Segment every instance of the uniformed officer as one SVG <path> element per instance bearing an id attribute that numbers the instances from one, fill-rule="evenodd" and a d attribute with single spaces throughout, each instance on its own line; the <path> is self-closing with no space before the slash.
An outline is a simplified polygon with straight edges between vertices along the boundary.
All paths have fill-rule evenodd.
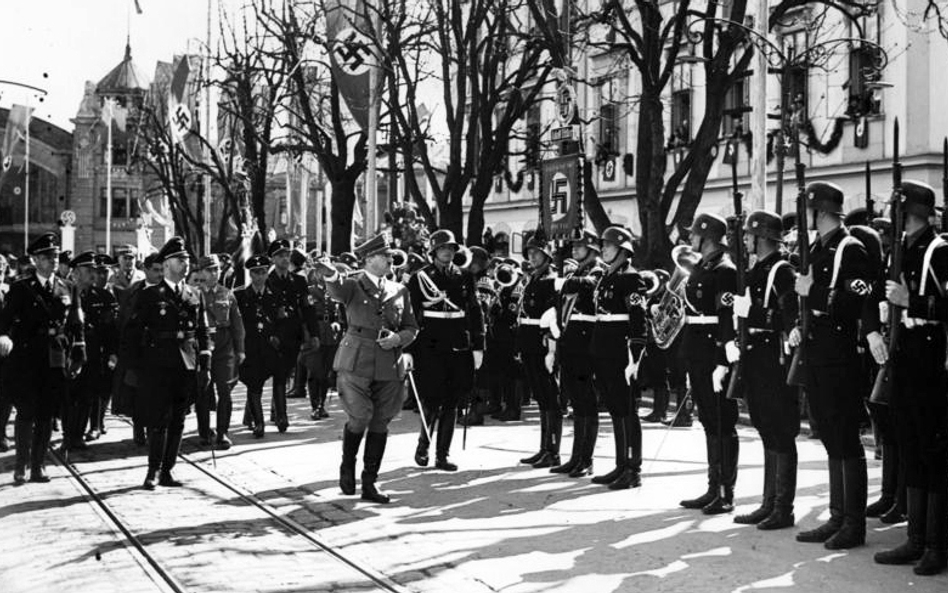
<path id="1" fill-rule="evenodd" d="M 903 282 L 886 281 L 885 304 L 904 311 L 892 365 L 893 386 L 889 403 L 894 417 L 907 489 L 908 541 L 895 549 L 877 553 L 874 561 L 883 564 L 915 564 L 914 573 L 920 575 L 933 575 L 942 572 L 948 563 L 948 403 L 945 395 L 948 379 L 945 367 L 946 336 L 943 325 L 948 319 L 948 299 L 944 292 L 948 276 L 948 242 L 937 234 L 928 221 L 935 213 L 935 192 L 928 184 L 905 180 L 901 187 L 905 220 L 901 267 Z M 869 328 L 868 338 L 871 353 L 879 364 L 886 362 L 888 351 L 876 318 Z"/>
<path id="2" fill-rule="evenodd" d="M 6 429 L 12 414 L 12 402 L 7 391 L 3 389 L 2 380 L 0 382 L 0 452 L 8 452 L 11 443 L 8 438 Z M 9 289 L 7 274 L 8 268 L 8 262 L 6 256 L 0 255 L 0 311 L 4 307 Z M 0 379 L 2 378 L 4 358 L 0 357 Z"/>
<path id="3" fill-rule="evenodd" d="M 114 373 L 113 368 L 108 363 L 107 357 L 105 363 L 101 368 L 102 377 L 96 386 L 96 395 L 91 400 L 91 406 L 89 414 L 89 429 L 84 438 L 89 441 L 94 441 L 107 432 L 104 420 L 105 412 L 109 405 L 111 397 L 111 385 Z M 92 268 L 92 282 L 91 286 L 99 291 L 104 291 L 110 293 L 112 300 L 116 299 L 109 287 L 108 281 L 112 266 L 116 264 L 115 258 L 103 253 L 96 253 L 94 257 L 94 264 Z M 109 305 L 114 309 L 118 305 Z"/>
<path id="4" fill-rule="evenodd" d="M 269 378 L 273 377 L 279 362 L 278 342 L 275 333 L 278 306 L 276 296 L 268 286 L 267 277 L 271 262 L 266 255 L 254 255 L 245 262 L 244 269 L 248 271 L 250 276 L 250 285 L 234 291 L 244 328 L 244 350 L 245 356 L 238 368 L 239 379 L 247 388 L 246 410 L 249 414 L 250 426 L 256 439 L 263 437 L 265 430 L 262 403 L 262 394 L 264 385 Z"/>
<path id="5" fill-rule="evenodd" d="M 58 265 L 56 269 L 56 274 L 61 280 L 69 282 L 70 280 L 70 274 L 72 270 L 71 262 L 73 258 L 73 252 L 69 250 L 61 252 L 59 256 Z"/>
<path id="6" fill-rule="evenodd" d="M 230 449 L 231 443 L 228 435 L 232 410 L 231 390 L 237 379 L 237 369 L 244 358 L 244 326 L 236 298 L 232 291 L 219 283 L 221 265 L 217 255 L 211 254 L 200 259 L 198 267 L 203 275 L 202 291 L 208 320 L 208 328 L 213 344 L 211 363 L 211 381 L 206 390 L 198 396 L 195 408 L 201 445 L 208 445 L 214 439 L 214 446 L 222 450 Z M 210 411 L 216 407 L 216 439 L 210 425 Z M 216 406 L 214 394 L 216 389 Z"/>
<path id="7" fill-rule="evenodd" d="M 290 271 L 291 247 L 287 239 L 279 239 L 270 244 L 267 252 L 274 267 L 267 280 L 267 284 L 277 302 L 276 317 L 274 321 L 274 335 L 277 340 L 277 347 L 279 354 L 279 363 L 274 370 L 272 388 L 271 417 L 280 432 L 285 432 L 289 424 L 286 409 L 286 383 L 290 375 L 294 372 L 302 343 L 304 339 L 304 327 L 309 333 L 310 339 L 317 334 L 315 316 L 309 301 L 306 279 Z"/>
<path id="8" fill-rule="evenodd" d="M 795 347 L 806 338 L 804 370 L 808 404 L 820 428 L 819 435 L 828 456 L 830 491 L 830 520 L 815 529 L 798 533 L 797 541 L 823 543 L 827 549 L 843 549 L 863 545 L 865 541 L 865 515 L 867 492 L 866 460 L 859 432 L 864 412 L 863 395 L 859 387 L 858 328 L 864 301 L 870 291 L 867 254 L 864 246 L 841 224 L 843 192 L 833 183 L 817 182 L 807 186 L 807 209 L 812 211 L 819 237 L 811 247 L 809 270 L 801 271 L 796 281 L 795 292 L 804 297 L 811 316 L 809 336 L 801 336 L 798 326 L 791 331 L 790 344 Z M 808 226 L 800 221 L 801 233 Z"/>
<path id="9" fill-rule="evenodd" d="M 565 281 L 559 302 L 560 316 L 563 325 L 562 336 L 558 343 L 561 387 L 573 409 L 574 438 L 570 458 L 566 463 L 549 469 L 551 473 L 565 473 L 572 477 L 580 477 L 592 474 L 593 455 L 598 434 L 599 423 L 597 399 L 593 379 L 593 356 L 590 346 L 596 323 L 596 307 L 594 291 L 605 269 L 599 257 L 600 249 L 597 235 L 589 231 L 582 231 L 572 239 L 571 254 L 578 264 L 576 269 Z"/>
<path id="10" fill-rule="evenodd" d="M 736 428 L 738 413 L 737 402 L 726 398 L 730 364 L 738 358 L 732 314 L 733 295 L 736 288 L 736 269 L 726 248 L 727 223 L 721 216 L 705 213 L 697 216 L 691 228 L 691 250 L 702 256 L 688 278 L 685 290 L 687 315 L 681 345 L 694 400 L 699 412 L 698 416 L 705 432 L 708 469 L 708 490 L 698 498 L 680 501 L 684 508 L 701 509 L 704 514 L 726 513 L 733 511 L 733 494 L 738 464 L 739 443 Z"/>
<path id="11" fill-rule="evenodd" d="M 110 286 L 118 301 L 121 308 L 128 295 L 128 289 L 135 283 L 144 279 L 144 273 L 136 268 L 136 262 L 138 251 L 134 245 L 128 244 L 121 247 L 116 250 L 116 256 L 118 260 L 118 268 L 112 276 L 110 280 Z"/>
<path id="12" fill-rule="evenodd" d="M 540 409 L 541 432 L 540 450 L 535 454 L 519 461 L 537 468 L 560 466 L 560 444 L 562 432 L 562 412 L 559 405 L 558 390 L 553 374 L 556 352 L 556 340 L 559 336 L 556 307 L 558 298 L 555 274 L 551 268 L 552 258 L 551 246 L 546 240 L 533 236 L 528 242 L 526 248 L 527 257 L 532 268 L 520 299 L 516 342 L 524 370 L 526 383 Z"/>
<path id="13" fill-rule="evenodd" d="M 494 274 L 497 288 L 497 297 L 491 306 L 488 316 L 485 363 L 490 369 L 492 397 L 503 406 L 502 410 L 494 414 L 494 418 L 503 421 L 519 421 L 521 417 L 520 398 L 516 388 L 517 379 L 522 375 L 522 369 L 517 360 L 516 337 L 520 298 L 523 288 L 519 264 L 511 259 L 505 259 L 496 269 Z"/>
<path id="14" fill-rule="evenodd" d="M 734 296 L 734 316 L 746 319 L 748 338 L 742 362 L 743 392 L 752 423 L 760 435 L 764 449 L 764 473 L 763 498 L 759 508 L 748 514 L 735 517 L 735 523 L 756 524 L 758 529 L 767 530 L 790 527 L 794 524 L 793 505 L 796 487 L 797 453 L 795 439 L 799 433 L 800 419 L 797 389 L 786 382 L 789 360 L 784 348 L 784 336 L 795 323 L 798 311 L 798 299 L 794 290 L 795 274 L 781 245 L 783 241 L 781 219 L 777 214 L 759 209 L 747 216 L 744 232 L 744 246 L 749 257 L 756 260 L 747 277 L 747 293 Z"/>
<path id="15" fill-rule="evenodd" d="M 343 433 L 343 454 L 340 469 L 340 488 L 344 494 L 355 494 L 355 462 L 362 439 L 365 434 L 364 468 L 362 474 L 362 499 L 379 503 L 389 503 L 391 498 L 379 491 L 375 485 L 388 438 L 388 424 L 401 409 L 404 393 L 403 382 L 412 363 L 411 356 L 401 352 L 417 337 L 418 329 L 407 288 L 399 283 L 384 279 L 392 267 L 392 250 L 390 237 L 383 233 L 376 236 L 355 249 L 363 261 L 363 274 L 343 278 L 326 258 L 317 262 L 317 266 L 325 276 L 326 285 L 330 296 L 346 308 L 347 331 L 340 344 L 334 362 L 340 401 L 348 417 Z"/>
<path id="16" fill-rule="evenodd" d="M 426 427 L 423 421 L 414 460 L 421 467 L 429 464 L 429 431 L 437 430 L 435 467 L 447 471 L 457 471 L 457 466 L 448 460 L 457 414 L 463 398 L 469 397 L 474 385 L 474 373 L 483 363 L 484 343 L 484 323 L 481 309 L 477 299 L 473 275 L 452 263 L 459 246 L 452 231 L 442 229 L 431 234 L 429 252 L 433 261 L 411 276 L 408 287 L 413 309 L 419 317 L 419 329 L 417 337 L 408 351 L 412 354 L 418 372 L 416 387 L 424 409 L 422 416 L 428 422 Z"/>
<path id="17" fill-rule="evenodd" d="M 340 304 L 329 298 L 323 278 L 314 268 L 308 271 L 308 287 L 310 299 L 317 322 L 318 334 L 309 347 L 304 347 L 301 353 L 305 370 L 305 384 L 299 385 L 299 389 L 308 390 L 311 407 L 311 420 L 317 420 L 330 417 L 325 408 L 328 392 L 335 380 L 332 364 L 340 340 L 345 330 L 345 316 Z"/>
<path id="18" fill-rule="evenodd" d="M 71 382 L 63 422 L 63 441 L 62 446 L 65 451 L 87 448 L 82 436 L 88 420 L 91 424 L 90 432 L 95 431 L 97 437 L 101 420 L 99 408 L 106 399 L 102 396 L 110 391 L 111 369 L 116 366 L 118 341 L 117 324 L 118 304 L 110 291 L 94 286 L 94 270 L 96 259 L 94 251 L 84 251 L 70 261 L 83 313 L 87 359 L 79 375 Z"/>
<path id="19" fill-rule="evenodd" d="M 210 377 L 210 348 L 205 305 L 201 293 L 185 283 L 189 265 L 189 255 L 181 237 L 172 237 L 160 250 L 156 259 L 164 265 L 163 283 L 142 290 L 136 298 L 123 338 L 130 360 L 129 365 L 139 376 L 134 413 L 148 430 L 148 469 L 143 487 L 148 490 L 154 489 L 156 476 L 160 485 L 170 487 L 182 486 L 171 473 L 176 461 L 186 416 L 198 393 L 207 387 Z"/>
<path id="20" fill-rule="evenodd" d="M 27 251 L 35 266 L 35 273 L 16 282 L 11 286 L 5 305 L 0 313 L 0 357 L 8 357 L 4 364 L 3 391 L 11 396 L 17 411 L 15 426 L 16 453 L 14 481 L 18 486 L 26 481 L 26 465 L 30 464 L 30 482 L 49 482 L 44 468 L 46 451 L 50 438 L 53 419 L 60 409 L 67 389 L 67 377 L 77 374 L 85 360 L 84 330 L 81 313 L 75 294 L 55 273 L 60 248 L 58 238 L 47 232 L 32 242 Z"/>

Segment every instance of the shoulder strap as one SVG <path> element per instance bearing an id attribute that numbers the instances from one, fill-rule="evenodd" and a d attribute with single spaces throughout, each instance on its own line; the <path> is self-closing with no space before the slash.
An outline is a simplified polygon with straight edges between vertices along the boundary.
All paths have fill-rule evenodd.
<path id="1" fill-rule="evenodd" d="M 849 235 L 843 237 L 837 247 L 834 257 L 833 271 L 830 283 L 828 288 L 832 290 L 836 285 L 841 267 L 845 249 L 850 245 L 859 243 L 857 239 Z"/>
<path id="2" fill-rule="evenodd" d="M 947 243 L 940 235 L 936 235 L 927 247 L 923 260 L 923 264 L 920 284 L 919 289 L 919 296 L 925 296 L 926 286 L 929 275 L 933 278 L 936 287 L 940 294 L 944 295 L 944 291 L 934 270 L 931 265 L 931 261 L 934 253 L 937 248 Z"/>
<path id="3" fill-rule="evenodd" d="M 785 260 L 778 260 L 771 268 L 769 271 L 766 284 L 763 302 L 763 308 L 767 309 L 769 306 L 770 297 L 773 292 L 776 275 L 777 271 L 782 267 L 791 265 Z"/>

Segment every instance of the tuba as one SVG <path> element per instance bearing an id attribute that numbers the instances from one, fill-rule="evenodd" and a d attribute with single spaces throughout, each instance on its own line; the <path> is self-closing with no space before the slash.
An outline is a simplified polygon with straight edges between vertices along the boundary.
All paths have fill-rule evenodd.
<path id="1" fill-rule="evenodd" d="M 506 288 L 514 285 L 519 280 L 520 270 L 509 264 L 500 264 L 494 272 L 494 279 L 501 288 Z"/>
<path id="2" fill-rule="evenodd" d="M 662 349 L 669 348 L 685 324 L 686 320 L 685 299 L 685 287 L 688 279 L 694 267 L 700 259 L 700 255 L 695 253 L 688 245 L 680 245 L 673 248 L 672 253 L 672 259 L 675 264 L 675 271 L 665 285 L 665 290 L 650 320 L 651 327 L 656 344 Z"/>
<path id="3" fill-rule="evenodd" d="M 459 268 L 465 269 L 469 267 L 473 259 L 473 255 L 471 251 L 468 247 L 461 245 L 454 256 L 453 263 Z"/>
<path id="4" fill-rule="evenodd" d="M 408 265 L 409 261 L 408 256 L 406 252 L 400 249 L 392 249 L 392 270 L 400 270 L 404 268 Z"/>

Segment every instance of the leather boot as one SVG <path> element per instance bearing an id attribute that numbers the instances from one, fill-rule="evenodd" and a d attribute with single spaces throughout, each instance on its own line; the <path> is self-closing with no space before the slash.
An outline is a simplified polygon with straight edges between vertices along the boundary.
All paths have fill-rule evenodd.
<path id="1" fill-rule="evenodd" d="M 593 477 L 591 482 L 595 484 L 608 485 L 617 480 L 627 468 L 628 454 L 628 438 L 626 432 L 626 426 L 621 417 L 610 414 L 612 421 L 614 433 L 615 457 L 616 461 L 614 469 L 603 475 Z"/>
<path id="2" fill-rule="evenodd" d="M 449 452 L 455 429 L 455 424 L 454 420 L 455 416 L 453 409 L 442 410 L 438 420 L 438 428 L 436 442 L 436 458 L 435 467 L 443 471 L 457 471 L 458 466 L 448 460 Z"/>
<path id="3" fill-rule="evenodd" d="M 339 485 L 342 492 L 347 495 L 354 495 L 356 487 L 355 468 L 356 460 L 359 448 L 363 438 L 363 433 L 353 433 L 348 428 L 348 424 L 346 424 L 343 431 L 343 448 L 342 461 L 340 467 L 340 474 Z"/>
<path id="4" fill-rule="evenodd" d="M 733 496 L 736 479 L 739 451 L 739 441 L 736 433 L 720 437 L 719 447 L 722 447 L 720 464 L 721 468 L 720 481 L 721 485 L 718 489 L 714 500 L 702 507 L 702 514 L 711 515 L 729 513 L 733 511 Z"/>
<path id="5" fill-rule="evenodd" d="M 879 518 L 882 523 L 890 525 L 899 523 L 906 520 L 906 491 L 905 472 L 900 461 L 897 461 L 895 470 L 896 478 L 896 486 L 894 492 L 894 501 L 891 507 L 884 512 Z"/>
<path id="6" fill-rule="evenodd" d="M 148 465 L 150 469 L 154 469 L 156 473 L 160 469 L 165 447 L 166 433 L 165 429 L 161 428 L 147 427 L 148 456 Z"/>
<path id="7" fill-rule="evenodd" d="M 669 400 L 669 393 L 667 388 L 663 385 L 654 389 L 653 396 L 653 411 L 648 415 L 643 418 L 643 421 L 650 422 L 665 422 Z"/>
<path id="8" fill-rule="evenodd" d="M 596 442 L 598 437 L 599 421 L 598 415 L 591 416 L 578 418 L 577 420 L 584 421 L 585 426 L 583 430 L 583 441 L 582 448 L 580 452 L 581 456 L 580 462 L 573 469 L 568 476 L 574 478 L 589 476 L 593 471 L 593 460 Z"/>
<path id="9" fill-rule="evenodd" d="M 520 391 L 514 381 L 509 381 L 504 386 L 504 402 L 505 408 L 498 418 L 498 420 L 505 421 L 517 421 L 521 420 L 522 400 Z"/>
<path id="10" fill-rule="evenodd" d="M 162 486 L 171 487 L 178 487 L 183 486 L 181 482 L 174 478 L 171 472 L 176 463 L 182 437 L 183 429 L 183 425 L 172 425 L 167 428 L 164 450 L 162 457 L 158 483 Z"/>
<path id="11" fill-rule="evenodd" d="M 4 401 L 5 402 L 0 402 L 0 452 L 7 452 L 10 447 L 10 442 L 7 436 L 7 432 L 6 428 L 12 413 L 12 404 Z"/>
<path id="12" fill-rule="evenodd" d="M 624 469 L 607 487 L 611 490 L 618 490 L 641 487 L 641 449 L 642 439 L 641 422 L 637 414 L 633 412 L 628 416 L 621 417 L 624 435 L 626 435 Z"/>
<path id="13" fill-rule="evenodd" d="M 675 390 L 676 396 L 676 413 L 673 419 L 669 421 L 663 423 L 672 427 L 691 427 L 693 424 L 693 415 L 694 403 L 689 393 L 683 388 L 679 388 Z"/>
<path id="14" fill-rule="evenodd" d="M 221 444 L 225 441 L 229 443 L 228 435 L 232 412 L 232 400 L 229 386 L 226 392 L 220 390 L 216 415 L 217 444 Z"/>
<path id="15" fill-rule="evenodd" d="M 48 447 L 52 430 L 52 426 L 50 418 L 45 420 L 35 420 L 33 427 L 30 455 L 30 465 L 31 463 L 30 481 L 41 483 L 49 482 L 50 478 L 45 474 L 45 465 L 46 451 Z"/>
<path id="16" fill-rule="evenodd" d="M 133 442 L 139 446 L 143 446 L 147 444 L 146 430 L 139 422 L 133 421 Z"/>
<path id="17" fill-rule="evenodd" d="M 18 412 L 14 426 L 15 454 L 14 485 L 21 485 L 26 483 L 26 469 L 30 462 L 33 425 L 33 422 L 26 417 L 26 415 Z"/>
<path id="18" fill-rule="evenodd" d="M 246 428 L 250 429 L 254 429 L 254 423 L 251 411 L 250 400 L 250 392 L 248 389 L 247 399 L 245 403 L 244 414 L 243 413 L 242 423 Z"/>
<path id="19" fill-rule="evenodd" d="M 844 495 L 843 470 L 843 460 L 829 457 L 828 462 L 830 494 L 829 507 L 830 517 L 827 522 L 811 530 L 800 532 L 796 535 L 796 541 L 807 543 L 823 543 L 830 539 L 834 534 L 840 530 L 843 524 L 843 499 Z"/>
<path id="20" fill-rule="evenodd" d="M 146 477 L 143 483 L 143 489 L 151 491 L 155 489 L 156 485 L 156 476 L 159 470 L 156 468 L 149 467 L 147 472 Z"/>
<path id="21" fill-rule="evenodd" d="M 280 433 L 284 433 L 288 427 L 286 392 L 286 378 L 274 377 L 272 385 L 271 415 L 277 428 Z"/>
<path id="22" fill-rule="evenodd" d="M 254 438 L 263 438 L 265 431 L 265 426 L 263 409 L 262 404 L 262 392 L 258 391 L 252 392 L 248 391 L 247 400 L 247 409 L 249 410 Z"/>
<path id="23" fill-rule="evenodd" d="M 866 517 L 879 517 L 891 509 L 895 501 L 895 495 L 897 487 L 898 476 L 897 459 L 897 448 L 887 442 L 883 442 L 882 450 L 883 454 L 882 459 L 882 479 L 881 494 L 878 500 L 867 506 L 866 513 Z"/>
<path id="24" fill-rule="evenodd" d="M 765 448 L 764 453 L 764 467 L 763 492 L 761 505 L 755 510 L 750 513 L 736 516 L 733 521 L 738 524 L 752 524 L 756 525 L 768 517 L 773 511 L 775 502 L 776 478 L 776 452 Z"/>
<path id="25" fill-rule="evenodd" d="M 390 497 L 380 492 L 375 485 L 387 442 L 387 433 L 367 432 L 363 461 L 364 467 L 362 474 L 362 483 L 361 500 L 382 504 L 390 503 Z"/>
<path id="26" fill-rule="evenodd" d="M 581 463 L 584 446 L 587 417 L 579 416 L 574 416 L 574 437 L 570 457 L 568 461 L 560 465 L 551 468 L 549 473 L 562 474 L 571 474 L 574 469 Z"/>
<path id="27" fill-rule="evenodd" d="M 920 488 L 907 488 L 907 509 L 908 513 L 907 540 L 899 546 L 890 550 L 879 552 L 874 555 L 874 561 L 879 564 L 890 565 L 901 565 L 915 563 L 921 558 L 925 550 L 927 521 L 926 516 L 928 492 Z"/>
<path id="28" fill-rule="evenodd" d="M 720 448 L 718 444 L 718 439 L 705 432 L 706 442 L 706 452 L 708 468 L 708 487 L 705 493 L 694 499 L 688 499 L 680 501 L 679 505 L 684 508 L 689 509 L 701 509 L 714 500 L 717 496 L 720 483 L 720 468 L 719 464 L 720 456 Z"/>
<path id="29" fill-rule="evenodd" d="M 419 438 L 414 457 L 415 464 L 421 467 L 427 467 L 429 463 L 429 449 L 430 443 L 425 428 L 424 424 L 420 422 L 420 416 L 418 421 L 422 424 L 419 433 Z M 434 423 L 438 422 L 438 418 L 434 416 L 434 411 L 430 408 L 426 406 L 423 408 L 425 421 L 429 423 L 429 427 L 434 433 L 435 429 Z"/>
<path id="30" fill-rule="evenodd" d="M 948 495 L 943 491 L 937 492 L 928 492 L 927 503 L 925 546 L 924 554 L 914 568 L 914 573 L 921 576 L 931 576 L 943 572 L 948 566 Z"/>
<path id="31" fill-rule="evenodd" d="M 547 440 L 545 444 L 543 454 L 539 460 L 532 464 L 534 468 L 547 468 L 556 466 L 560 464 L 560 443 L 562 436 L 562 431 L 563 417 L 559 407 L 542 413 L 547 416 L 548 427 Z"/>
<path id="32" fill-rule="evenodd" d="M 866 460 L 864 456 L 856 458 L 843 459 L 844 495 L 843 505 L 844 519 L 842 527 L 824 545 L 828 550 L 847 549 L 864 545 L 866 532 L 866 519 L 865 515 L 867 492 L 867 479 Z"/>
<path id="33" fill-rule="evenodd" d="M 520 463 L 532 465 L 541 459 L 545 452 L 544 448 L 548 439 L 548 434 L 550 429 L 549 424 L 549 416 L 545 413 L 540 413 L 541 433 L 540 450 L 535 454 L 526 458 L 520 459 Z"/>
<path id="34" fill-rule="evenodd" d="M 793 526 L 796 521 L 793 512 L 796 486 L 797 466 L 797 452 L 794 444 L 791 452 L 774 453 L 775 475 L 774 479 L 775 489 L 774 509 L 769 516 L 756 525 L 759 530 L 770 530 L 781 529 Z"/>

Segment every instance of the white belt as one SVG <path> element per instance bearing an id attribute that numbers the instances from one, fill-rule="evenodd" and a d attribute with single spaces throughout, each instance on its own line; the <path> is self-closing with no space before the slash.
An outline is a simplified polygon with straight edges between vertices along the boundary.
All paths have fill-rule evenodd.
<path id="1" fill-rule="evenodd" d="M 518 325 L 540 326 L 541 322 L 540 318 L 518 318 Z"/>
<path id="2" fill-rule="evenodd" d="M 608 322 L 629 321 L 629 314 L 621 314 L 609 313 L 607 314 L 596 314 L 596 321 Z"/>
<path id="3" fill-rule="evenodd" d="M 568 320 L 572 321 L 593 322 L 597 321 L 597 316 L 595 315 L 589 314 L 573 313 Z"/>
<path id="4" fill-rule="evenodd" d="M 748 333 L 751 335 L 769 334 L 773 334 L 775 330 L 763 328 L 747 328 Z"/>
<path id="5" fill-rule="evenodd" d="M 917 327 L 938 325 L 941 323 L 936 320 L 931 320 L 922 318 L 904 317 L 903 316 L 902 323 L 906 328 L 913 328 Z"/>
<path id="6" fill-rule="evenodd" d="M 717 324 L 719 321 L 719 317 L 715 315 L 714 316 L 704 315 L 698 315 L 694 316 L 686 316 L 686 325 L 704 325 Z"/>
<path id="7" fill-rule="evenodd" d="M 465 318 L 465 312 L 461 311 L 453 312 L 455 311 L 423 311 L 423 317 L 426 318 L 451 319 L 458 319 Z"/>

